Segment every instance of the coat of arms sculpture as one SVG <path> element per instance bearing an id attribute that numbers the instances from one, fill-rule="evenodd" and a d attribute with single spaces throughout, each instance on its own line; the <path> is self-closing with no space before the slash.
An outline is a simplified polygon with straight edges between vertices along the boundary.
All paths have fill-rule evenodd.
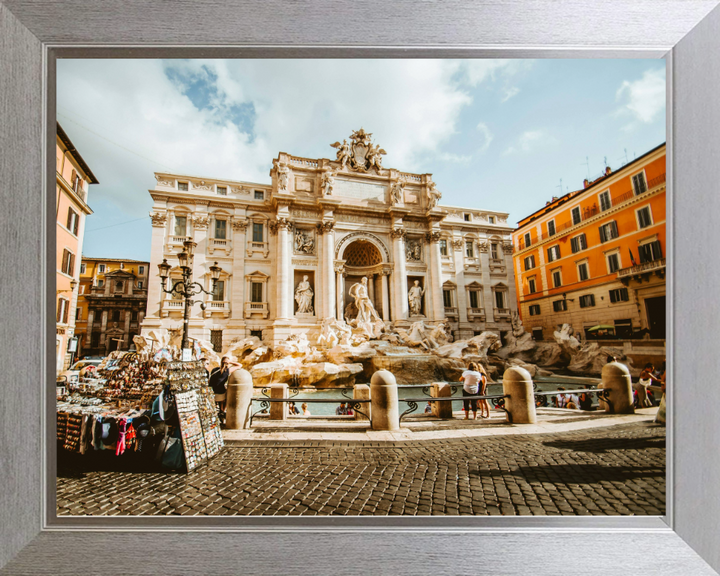
<path id="1" fill-rule="evenodd" d="M 386 155 L 386 151 L 378 146 L 373 144 L 371 140 L 372 133 L 366 133 L 363 128 L 353 132 L 350 138 L 352 143 L 348 144 L 346 138 L 342 143 L 338 142 L 330 145 L 338 149 L 337 156 L 337 160 L 341 165 L 341 169 L 345 169 L 348 164 L 353 170 L 364 172 L 374 168 L 379 172 L 382 168 L 382 155 Z"/>

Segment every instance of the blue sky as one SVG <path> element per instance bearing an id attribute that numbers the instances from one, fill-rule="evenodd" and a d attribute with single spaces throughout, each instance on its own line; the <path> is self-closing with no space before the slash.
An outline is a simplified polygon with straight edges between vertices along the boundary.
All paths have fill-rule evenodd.
<path id="1" fill-rule="evenodd" d="M 608 164 L 613 170 L 665 141 L 665 64 L 663 60 L 578 60 L 59 60 L 57 88 L 58 119 L 101 183 L 90 188 L 89 203 L 95 213 L 87 219 L 84 256 L 149 260 L 151 227 L 148 215 L 152 202 L 147 190 L 155 186 L 154 171 L 169 171 L 215 178 L 268 182 L 272 159 L 281 151 L 299 156 L 335 158 L 331 145 L 362 126 L 387 153 L 382 165 L 410 172 L 432 173 L 445 204 L 509 212 L 510 225 L 541 207 L 553 196 L 581 188 L 583 179 L 598 177 Z"/>

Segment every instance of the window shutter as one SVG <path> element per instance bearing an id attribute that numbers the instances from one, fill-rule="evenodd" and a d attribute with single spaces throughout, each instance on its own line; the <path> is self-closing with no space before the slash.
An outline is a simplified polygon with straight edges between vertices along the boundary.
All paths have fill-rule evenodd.
<path id="1" fill-rule="evenodd" d="M 617 238 L 619 235 L 616 221 L 613 220 L 610 224 L 611 232 L 611 238 Z"/>
<path id="2" fill-rule="evenodd" d="M 63 299 L 58 299 L 56 315 L 56 323 L 60 323 L 60 320 L 62 311 L 62 307 Z"/>
<path id="3" fill-rule="evenodd" d="M 63 300 L 63 314 L 62 323 L 66 324 L 68 320 L 69 303 L 67 301 Z"/>
<path id="4" fill-rule="evenodd" d="M 74 271 L 74 261 L 75 255 L 70 253 L 69 258 L 69 262 L 68 271 L 67 273 L 72 276 Z"/>
<path id="5" fill-rule="evenodd" d="M 661 259 L 662 257 L 662 251 L 660 241 L 654 241 L 652 244 L 653 260 Z"/>
<path id="6" fill-rule="evenodd" d="M 604 225 L 599 227 L 600 241 L 603 243 L 607 241 L 606 232 L 606 226 Z"/>
<path id="7" fill-rule="evenodd" d="M 69 251 L 65 250 L 63 252 L 63 258 L 61 266 L 61 271 L 66 274 L 68 260 L 70 255 Z"/>

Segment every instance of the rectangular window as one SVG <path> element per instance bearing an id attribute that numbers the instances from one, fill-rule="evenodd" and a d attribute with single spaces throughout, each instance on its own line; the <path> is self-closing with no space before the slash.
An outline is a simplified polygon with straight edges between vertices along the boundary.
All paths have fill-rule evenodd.
<path id="1" fill-rule="evenodd" d="M 556 231 L 554 219 L 547 222 L 548 236 L 552 236 L 555 235 Z"/>
<path id="2" fill-rule="evenodd" d="M 82 308 L 79 308 L 79 306 L 76 310 L 76 321 L 81 321 L 82 319 Z"/>
<path id="3" fill-rule="evenodd" d="M 66 274 L 72 276 L 74 268 L 74 261 L 75 255 L 65 248 L 63 251 L 63 258 L 61 267 L 61 271 Z"/>
<path id="4" fill-rule="evenodd" d="M 638 220 L 639 229 L 646 228 L 652 224 L 652 220 L 650 208 L 649 206 L 646 206 L 636 211 Z"/>
<path id="5" fill-rule="evenodd" d="M 629 301 L 629 294 L 627 288 L 621 288 L 617 289 L 611 290 L 609 292 L 610 302 L 613 303 L 624 301 Z"/>
<path id="6" fill-rule="evenodd" d="M 131 312 L 131 316 L 130 318 L 131 322 L 137 322 L 138 316 L 138 312 L 134 310 L 132 311 Z"/>
<path id="7" fill-rule="evenodd" d="M 578 265 L 578 275 L 579 281 L 584 281 L 588 279 L 589 278 L 588 267 L 587 263 L 583 263 Z"/>
<path id="8" fill-rule="evenodd" d="M 471 221 L 471 214 L 467 213 L 465 213 L 464 216 L 464 221 Z"/>
<path id="9" fill-rule="evenodd" d="M 580 207 L 574 207 L 571 212 L 573 225 L 577 224 L 581 222 L 581 216 Z"/>
<path id="10" fill-rule="evenodd" d="M 662 253 L 661 246 L 659 241 L 655 241 L 650 243 L 641 245 L 638 248 L 640 259 L 640 263 L 650 262 L 655 260 L 662 259 Z"/>
<path id="11" fill-rule="evenodd" d="M 540 315 L 541 312 L 539 304 L 529 305 L 529 312 L 530 316 Z"/>
<path id="12" fill-rule="evenodd" d="M 138 289 L 142 289 L 143 287 L 143 283 L 144 282 L 140 281 L 137 283 Z"/>
<path id="13" fill-rule="evenodd" d="M 553 310 L 556 312 L 566 311 L 567 309 L 567 301 L 565 300 L 558 300 L 553 302 Z"/>
<path id="14" fill-rule="evenodd" d="M 645 180 L 645 176 L 644 172 L 642 172 L 632 177 L 633 188 L 635 193 L 635 195 L 639 195 L 647 191 L 647 185 Z"/>
<path id="15" fill-rule="evenodd" d="M 531 278 L 528 281 L 529 294 L 534 294 L 536 291 L 536 283 L 535 278 Z"/>
<path id="16" fill-rule="evenodd" d="M 262 330 L 251 330 L 250 332 L 250 336 L 252 337 L 256 337 L 261 340 L 262 340 Z"/>
<path id="17" fill-rule="evenodd" d="M 215 289 L 213 292 L 213 301 L 224 301 L 224 281 L 218 280 L 216 284 Z"/>
<path id="18" fill-rule="evenodd" d="M 572 253 L 576 253 L 587 248 L 586 236 L 584 233 L 571 239 L 571 247 Z"/>
<path id="19" fill-rule="evenodd" d="M 452 291 L 447 289 L 443 289 L 443 295 L 444 307 L 448 308 L 453 306 L 452 305 Z"/>
<path id="20" fill-rule="evenodd" d="M 253 242 L 263 242 L 263 224 L 261 223 L 253 223 Z"/>
<path id="21" fill-rule="evenodd" d="M 524 240 L 525 246 L 526 248 L 530 246 L 531 246 L 531 237 L 530 233 L 526 233 L 524 236 Z"/>
<path id="22" fill-rule="evenodd" d="M 261 303 L 262 301 L 263 284 L 259 282 L 252 282 L 251 285 L 251 302 L 257 303 Z"/>
<path id="23" fill-rule="evenodd" d="M 561 255 L 559 245 L 555 245 L 547 249 L 548 262 L 552 262 L 560 258 Z"/>
<path id="24" fill-rule="evenodd" d="M 524 259 L 524 263 L 525 269 L 526 271 L 531 269 L 535 267 L 535 262 L 534 255 L 530 255 Z"/>
<path id="25" fill-rule="evenodd" d="M 553 285 L 553 287 L 557 288 L 562 286 L 561 270 L 557 270 L 552 273 Z"/>
<path id="26" fill-rule="evenodd" d="M 609 191 L 605 191 L 599 195 L 600 205 L 601 211 L 605 211 L 611 208 L 611 200 Z"/>
<path id="27" fill-rule="evenodd" d="M 227 187 L 221 186 L 217 186 L 217 194 L 220 195 L 226 196 L 227 194 Z"/>
<path id="28" fill-rule="evenodd" d="M 469 292 L 470 303 L 470 307 L 473 308 L 481 308 L 478 304 L 479 299 L 478 298 L 478 292 L 474 290 Z"/>
<path id="29" fill-rule="evenodd" d="M 495 224 L 495 216 L 489 216 L 488 219 L 489 223 L 491 224 Z"/>
<path id="30" fill-rule="evenodd" d="M 491 258 L 495 260 L 499 259 L 498 258 L 498 247 L 497 243 L 491 243 Z"/>
<path id="31" fill-rule="evenodd" d="M 178 182 L 178 190 L 181 191 L 188 191 L 188 183 L 186 182 Z"/>
<path id="32" fill-rule="evenodd" d="M 215 239 L 226 239 L 226 227 L 227 223 L 226 220 L 215 220 Z"/>
<path id="33" fill-rule="evenodd" d="M 499 309 L 504 309 L 505 307 L 505 303 L 504 292 L 498 291 L 495 292 L 496 303 L 496 307 Z"/>
<path id="34" fill-rule="evenodd" d="M 99 264 L 98 267 L 98 272 L 101 273 L 105 273 L 106 269 L 106 265 L 104 264 Z"/>
<path id="35" fill-rule="evenodd" d="M 467 241 L 465 242 L 466 250 L 466 256 L 470 258 L 474 258 L 474 253 L 473 242 L 471 241 Z"/>
<path id="36" fill-rule="evenodd" d="M 86 263 L 81 263 L 80 273 L 83 274 L 87 273 L 86 272 Z"/>
<path id="37" fill-rule="evenodd" d="M 603 243 L 616 238 L 619 236 L 617 225 L 616 221 L 611 221 L 599 227 L 600 240 Z"/>
<path id="38" fill-rule="evenodd" d="M 171 299 L 176 300 L 181 300 L 182 296 L 180 291 L 180 287 L 176 290 L 175 287 L 182 283 L 182 280 L 171 280 L 173 288 L 170 295 Z"/>
<path id="39" fill-rule="evenodd" d="M 145 271 L 145 266 L 139 266 L 139 273 L 140 275 L 144 275 Z"/>
<path id="40" fill-rule="evenodd" d="M 104 285 L 104 280 L 100 279 L 98 280 L 97 281 L 97 286 L 99 287 L 103 287 Z"/>
<path id="41" fill-rule="evenodd" d="M 93 332 L 91 338 L 91 348 L 95 348 L 99 347 L 99 343 L 101 334 L 98 332 Z"/>
<path id="42" fill-rule="evenodd" d="M 69 208 L 68 211 L 67 223 L 66 228 L 70 231 L 76 236 L 78 235 L 79 216 L 77 212 L 76 212 L 71 208 Z"/>
<path id="43" fill-rule="evenodd" d="M 595 306 L 595 301 L 593 293 L 588 295 L 586 295 L 580 296 L 579 300 L 579 304 L 581 308 L 583 308 Z"/>
<path id="44" fill-rule="evenodd" d="M 120 322 L 120 314 L 121 314 L 119 310 L 114 310 L 112 314 L 112 321 L 115 322 Z"/>
<path id="45" fill-rule="evenodd" d="M 220 353 L 222 350 L 222 330 L 210 330 L 210 341 L 213 348 L 215 352 Z"/>
<path id="46" fill-rule="evenodd" d="M 447 240 L 442 238 L 439 242 L 440 252 L 442 256 L 446 256 L 448 255 L 447 246 Z"/>
<path id="47" fill-rule="evenodd" d="M 183 216 L 175 216 L 175 224 L 174 235 L 183 237 L 186 236 L 187 226 L 187 218 Z"/>
<path id="48" fill-rule="evenodd" d="M 620 269 L 619 255 L 616 253 L 607 256 L 608 270 L 611 274 L 615 272 Z"/>
<path id="49" fill-rule="evenodd" d="M 540 341 L 544 340 L 543 339 L 543 328 L 541 327 L 534 327 L 532 330 L 532 336 L 533 340 Z"/>
<path id="50" fill-rule="evenodd" d="M 259 200 L 264 200 L 264 191 L 260 190 L 255 190 L 254 193 L 254 199 Z"/>
<path id="51" fill-rule="evenodd" d="M 63 298 L 59 298 L 56 317 L 56 321 L 59 323 L 66 324 L 68 319 L 69 301 Z"/>

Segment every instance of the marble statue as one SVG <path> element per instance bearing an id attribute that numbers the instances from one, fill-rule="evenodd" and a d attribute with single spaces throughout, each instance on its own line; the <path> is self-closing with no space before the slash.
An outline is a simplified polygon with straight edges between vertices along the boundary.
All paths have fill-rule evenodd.
<path id="1" fill-rule="evenodd" d="M 351 323 L 351 325 L 362 330 L 363 333 L 369 338 L 378 338 L 382 332 L 384 325 L 373 305 L 368 295 L 367 286 L 368 277 L 363 277 L 360 283 L 354 284 L 349 291 L 349 295 L 354 298 L 354 303 L 357 310 L 357 316 Z"/>
<path id="2" fill-rule="evenodd" d="M 346 139 L 344 139 L 342 144 L 338 142 L 331 144 L 331 146 L 338 149 L 337 156 L 337 161 L 341 163 L 341 169 L 345 169 L 347 164 L 351 157 L 351 151 Z"/>
<path id="3" fill-rule="evenodd" d="M 315 253 L 315 241 L 311 232 L 296 229 L 295 234 L 295 252 L 311 255 Z"/>
<path id="4" fill-rule="evenodd" d="M 322 187 L 324 196 L 328 196 L 332 195 L 332 191 L 334 186 L 334 175 L 330 172 L 325 172 L 322 176 Z"/>
<path id="5" fill-rule="evenodd" d="M 378 146 L 371 143 L 369 146 L 367 154 L 369 168 L 375 167 L 379 173 L 382 168 L 381 164 L 382 160 L 382 155 L 386 155 L 386 151 Z"/>
<path id="6" fill-rule="evenodd" d="M 287 190 L 289 177 L 289 170 L 287 166 L 280 164 L 277 169 L 278 175 L 278 190 Z"/>
<path id="7" fill-rule="evenodd" d="M 422 296 L 424 295 L 425 289 L 420 286 L 418 280 L 414 280 L 414 286 L 411 287 L 408 293 L 408 297 L 410 313 L 411 316 L 416 316 L 421 315 L 422 301 Z"/>
<path id="8" fill-rule="evenodd" d="M 406 247 L 406 261 L 421 262 L 422 260 L 422 250 L 420 242 L 418 239 L 407 240 Z"/>
<path id="9" fill-rule="evenodd" d="M 405 184 L 401 181 L 393 183 L 391 190 L 391 201 L 392 205 L 398 205 L 404 201 L 404 190 Z"/>
<path id="10" fill-rule="evenodd" d="M 351 345 L 352 330 L 345 322 L 336 320 L 335 318 L 324 318 L 322 325 L 321 332 L 317 340 L 318 345 L 323 344 L 328 348 L 332 348 L 338 345 Z"/>
<path id="11" fill-rule="evenodd" d="M 297 313 L 304 314 L 312 314 L 313 310 L 312 301 L 314 293 L 306 275 L 304 275 L 302 280 L 298 285 L 295 292 L 295 299 L 298 305 Z"/>
<path id="12" fill-rule="evenodd" d="M 430 182 L 428 185 L 428 203 L 429 209 L 433 209 L 437 206 L 442 196 L 441 191 L 437 190 L 436 186 L 434 182 Z"/>

